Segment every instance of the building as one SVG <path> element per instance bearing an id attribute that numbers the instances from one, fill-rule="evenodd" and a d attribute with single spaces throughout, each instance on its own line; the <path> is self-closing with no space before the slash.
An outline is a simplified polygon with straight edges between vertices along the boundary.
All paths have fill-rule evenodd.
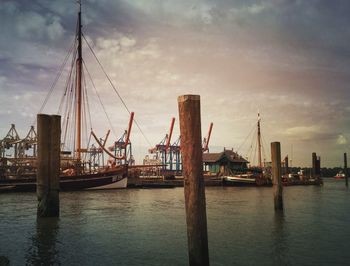
<path id="1" fill-rule="evenodd" d="M 232 150 L 224 150 L 225 151 L 218 153 L 203 153 L 204 170 L 210 172 L 210 174 L 214 174 L 219 175 L 237 172 L 241 172 L 246 171 L 248 163 L 250 163 L 237 153 Z"/>

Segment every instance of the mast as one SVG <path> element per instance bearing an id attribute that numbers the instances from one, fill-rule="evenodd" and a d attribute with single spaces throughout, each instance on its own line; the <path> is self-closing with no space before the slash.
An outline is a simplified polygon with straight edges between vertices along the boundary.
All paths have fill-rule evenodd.
<path id="1" fill-rule="evenodd" d="M 79 1 L 78 26 L 77 39 L 78 37 L 78 57 L 76 61 L 76 116 L 76 130 L 77 128 L 76 135 L 76 156 L 79 161 L 81 158 L 81 124 L 82 102 L 82 86 L 81 88 L 82 82 L 82 33 L 81 28 L 82 30 L 81 17 L 81 1 Z"/>
<path id="2" fill-rule="evenodd" d="M 257 126 L 258 130 L 257 130 L 258 146 L 258 160 L 259 166 L 262 170 L 263 166 L 262 164 L 261 147 L 261 139 L 260 122 L 260 113 L 258 113 L 258 119 Z"/>

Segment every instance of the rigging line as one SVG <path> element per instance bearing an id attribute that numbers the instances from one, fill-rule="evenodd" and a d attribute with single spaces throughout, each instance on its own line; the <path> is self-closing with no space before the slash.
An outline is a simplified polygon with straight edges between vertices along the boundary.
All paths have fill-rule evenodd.
<path id="1" fill-rule="evenodd" d="M 54 80 L 52 84 L 51 85 L 50 89 L 42 105 L 37 113 L 41 113 L 45 106 L 46 106 L 47 102 L 51 95 L 60 77 L 63 72 L 64 66 L 65 66 L 67 61 L 68 61 L 69 56 L 73 50 L 75 42 L 75 37 L 74 40 L 72 44 L 59 69 L 59 71 Z M 36 121 L 36 117 L 35 120 L 33 122 L 34 125 Z"/>
<path id="2" fill-rule="evenodd" d="M 88 70 L 84 60 L 83 59 L 83 64 L 88 74 L 90 80 L 92 84 L 96 94 L 98 97 L 100 104 L 101 104 L 108 121 L 113 133 L 115 136 L 116 138 L 117 136 L 117 135 L 114 129 L 110 119 L 107 112 L 106 111 L 105 106 L 103 104 L 99 94 L 98 93 L 97 89 L 93 81 L 90 73 L 89 70 Z"/>
<path id="3" fill-rule="evenodd" d="M 67 114 L 65 120 L 66 120 L 65 123 L 64 140 L 65 147 L 69 150 L 71 139 L 70 135 L 71 135 L 69 131 L 70 125 L 71 124 L 70 117 L 71 101 L 69 101 L 67 105 Z M 72 96 L 71 90 L 69 93 L 70 97 L 72 97 L 71 94 Z"/>
<path id="4" fill-rule="evenodd" d="M 59 107 L 57 113 L 58 114 L 62 111 L 62 107 L 65 95 L 66 96 L 67 96 L 67 92 L 69 88 L 70 83 L 73 76 L 73 71 L 75 63 L 77 51 L 76 46 L 77 41 L 75 41 L 73 49 L 74 50 L 74 54 L 73 52 L 70 68 L 70 71 L 68 77 L 66 81 L 64 93 L 63 93 Z"/>
<path id="5" fill-rule="evenodd" d="M 253 148 L 255 144 L 256 138 L 253 136 L 256 136 L 257 131 L 256 127 L 252 128 L 256 130 L 252 131 L 254 133 L 252 138 L 251 140 L 250 147 L 248 153 L 249 151 L 251 156 L 253 149 Z"/>
<path id="6" fill-rule="evenodd" d="M 88 113 L 89 118 L 90 128 L 92 131 L 92 122 L 90 109 L 88 97 L 87 85 L 85 76 L 86 76 L 84 72 L 83 73 L 83 78 L 85 91 L 86 105 Z M 85 64 L 84 61 L 83 64 Z"/>
<path id="7" fill-rule="evenodd" d="M 65 114 L 65 116 L 64 116 L 66 121 L 64 137 L 64 141 L 66 144 L 67 136 L 67 132 L 70 120 L 70 114 L 71 110 L 74 100 L 73 87 L 74 89 L 74 78 L 73 78 L 70 85 L 69 95 L 68 96 Z"/>
<path id="8" fill-rule="evenodd" d="M 84 127 L 85 133 L 85 141 L 87 141 L 88 137 L 88 132 L 87 115 L 87 107 L 86 98 L 87 94 L 86 85 L 85 74 L 83 70 L 82 74 L 83 78 L 83 103 L 84 101 L 83 108 L 83 116 L 85 128 Z M 86 158 L 86 153 L 85 155 L 85 160 Z"/>
<path id="9" fill-rule="evenodd" d="M 112 87 L 118 96 L 120 100 L 130 115 L 131 113 L 123 99 L 119 93 L 108 75 L 100 62 L 92 48 L 86 39 L 84 34 L 83 33 L 83 38 L 99 65 L 110 83 Z M 150 146 L 152 146 L 152 145 L 142 130 L 139 124 L 135 118 L 134 117 L 134 122 L 138 128 L 140 132 L 143 136 Z"/>
<path id="10" fill-rule="evenodd" d="M 68 85 L 69 88 L 65 111 L 64 115 L 65 123 L 64 141 L 66 144 L 67 137 L 67 133 L 69 122 L 71 109 L 74 101 L 74 90 L 75 76 L 72 76 L 71 80 L 68 82 L 70 82 Z M 75 64 L 73 64 L 72 69 L 73 72 L 75 72 L 76 68 L 75 69 Z"/>
<path id="11" fill-rule="evenodd" d="M 264 145 L 267 147 L 269 147 L 267 144 L 266 139 L 265 141 L 264 135 L 261 135 L 263 140 Z M 265 151 L 264 149 L 264 154 L 266 158 L 266 156 Z"/>
<path id="12" fill-rule="evenodd" d="M 253 127 L 252 128 L 250 132 L 245 139 L 242 144 L 238 147 L 237 152 L 240 150 L 249 138 L 253 132 L 255 128 L 255 126 Z"/>

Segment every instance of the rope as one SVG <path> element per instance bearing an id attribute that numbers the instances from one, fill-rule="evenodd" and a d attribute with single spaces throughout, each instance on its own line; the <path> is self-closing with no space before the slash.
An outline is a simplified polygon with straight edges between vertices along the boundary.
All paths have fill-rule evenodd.
<path id="1" fill-rule="evenodd" d="M 98 93 L 97 89 L 93 81 L 90 73 L 83 59 L 83 64 L 88 74 L 89 78 L 90 79 L 96 94 L 98 97 L 100 103 L 107 118 L 107 119 L 115 137 L 117 137 L 117 135 L 114 129 L 110 119 L 107 112 L 106 111 L 105 106 L 103 104 L 99 94 Z"/>
<path id="2" fill-rule="evenodd" d="M 129 114 L 131 114 L 131 112 L 124 101 L 119 93 L 108 75 L 100 62 L 92 48 L 86 39 L 84 34 L 83 33 L 83 38 L 85 41 L 90 50 L 101 68 L 101 69 L 105 75 L 112 87 L 122 103 Z M 150 146 L 152 146 L 150 142 L 146 136 L 145 135 L 136 119 L 134 119 L 134 121 L 140 132 L 143 136 Z"/>
<path id="3" fill-rule="evenodd" d="M 75 41 L 73 49 L 74 49 L 74 52 L 72 58 L 70 70 L 68 77 L 66 81 L 64 93 L 63 93 L 60 104 L 58 109 L 57 114 L 61 113 L 62 109 L 63 101 L 64 101 L 64 97 L 66 96 L 68 88 L 70 87 L 71 79 L 72 79 L 72 75 L 75 63 L 76 55 L 77 54 L 76 45 L 77 42 Z"/>
<path id="4" fill-rule="evenodd" d="M 59 71 L 54 80 L 52 84 L 51 85 L 50 89 L 42 105 L 37 113 L 41 113 L 44 108 L 46 105 L 57 83 L 63 72 L 64 66 L 65 66 L 67 61 L 68 61 L 69 56 L 73 50 L 75 42 L 75 37 L 74 40 L 72 44 L 59 69 Z M 32 124 L 35 124 L 36 122 L 36 117 L 35 119 Z"/>

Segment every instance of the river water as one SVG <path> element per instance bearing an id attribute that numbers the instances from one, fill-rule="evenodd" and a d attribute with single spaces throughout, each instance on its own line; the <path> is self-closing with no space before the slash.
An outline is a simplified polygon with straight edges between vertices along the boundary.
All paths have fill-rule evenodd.
<path id="1" fill-rule="evenodd" d="M 59 219 L 36 219 L 36 195 L 32 193 L 0 194 L 0 256 L 6 257 L 12 265 L 188 265 L 187 243 L 183 187 L 173 189 L 135 189 L 60 193 L 61 215 Z M 284 188 L 284 197 L 285 211 L 283 215 L 274 214 L 272 188 L 254 188 L 210 187 L 206 189 L 210 265 L 350 265 L 350 190 L 345 188 L 344 181 L 326 180 L 323 187 L 305 186 Z"/>

